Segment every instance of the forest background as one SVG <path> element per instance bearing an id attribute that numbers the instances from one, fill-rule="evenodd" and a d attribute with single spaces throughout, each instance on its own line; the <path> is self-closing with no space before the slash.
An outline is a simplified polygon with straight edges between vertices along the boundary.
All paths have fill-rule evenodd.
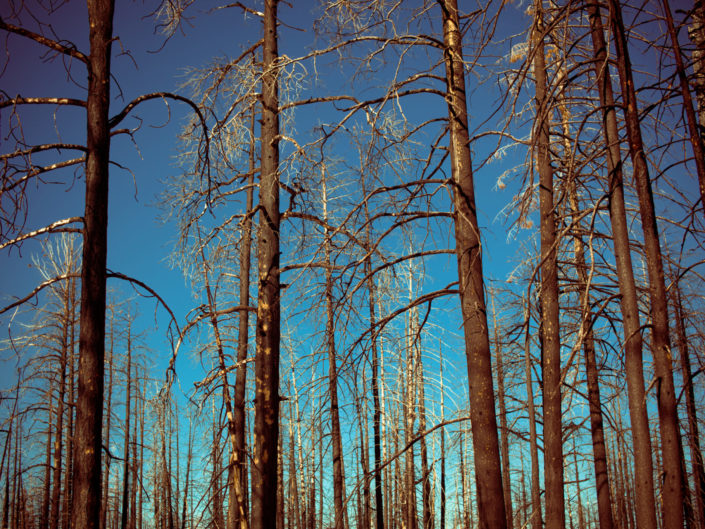
<path id="1" fill-rule="evenodd" d="M 605 144 L 607 122 L 588 3 L 463 5 L 458 21 L 463 47 L 471 170 L 482 244 L 486 337 L 491 345 L 495 448 L 480 452 L 468 402 L 471 347 L 460 301 L 458 221 L 454 99 L 448 2 L 342 1 L 279 3 L 275 77 L 278 93 L 277 173 L 280 201 L 281 313 L 279 367 L 275 475 L 263 512 L 256 513 L 257 452 L 254 360 L 258 353 L 255 310 L 268 303 L 260 297 L 262 221 L 267 207 L 262 195 L 267 70 L 263 29 L 273 3 L 118 3 L 112 30 L 110 184 L 107 231 L 108 282 L 98 490 L 92 527 L 272 527 L 404 527 L 487 526 L 487 512 L 499 510 L 474 489 L 487 452 L 501 458 L 500 509 L 507 527 L 606 527 L 598 491 L 607 490 L 612 523 L 620 527 L 703 527 L 705 516 L 697 408 L 702 402 L 702 202 L 687 106 L 700 111 L 698 5 L 646 3 L 621 7 L 650 179 L 666 285 L 678 429 L 680 520 L 669 516 L 670 468 L 662 452 L 662 375 L 652 353 L 653 290 L 638 185 L 629 147 L 628 106 L 614 66 L 618 141 Z M 2 449 L 3 527 L 77 527 L 76 432 L 78 425 L 81 241 L 85 202 L 86 112 L 86 57 L 91 46 L 85 7 L 75 2 L 9 3 L 2 8 L 3 51 L 1 125 L 3 171 L 0 291 L 3 295 Z M 637 304 L 637 330 L 629 332 L 614 224 L 615 155 L 624 169 L 624 200 Z M 634 437 L 633 380 L 628 378 L 636 333 L 644 340 L 642 398 L 651 466 L 646 471 Z M 587 350 L 590 341 L 597 356 L 605 467 L 598 470 Z M 544 381 L 557 375 L 560 477 L 556 471 Z M 549 264 L 554 261 L 557 342 L 546 333 Z M 611 64 L 619 66 L 620 51 L 613 39 L 616 1 L 603 12 Z M 558 344 L 558 372 L 546 361 L 550 340 Z M 552 217 L 555 240 L 547 245 L 543 230 Z M 550 161 L 552 184 L 546 187 L 543 160 Z M 681 71 L 694 103 L 683 99 Z M 674 15 L 675 48 L 665 13 Z M 541 188 L 553 192 L 547 211 Z"/>

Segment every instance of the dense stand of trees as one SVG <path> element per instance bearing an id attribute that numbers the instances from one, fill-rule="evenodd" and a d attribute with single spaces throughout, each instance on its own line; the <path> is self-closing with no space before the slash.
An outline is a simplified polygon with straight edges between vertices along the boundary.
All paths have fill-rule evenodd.
<path id="1" fill-rule="evenodd" d="M 206 50 L 178 92 L 146 90 L 117 106 L 122 72 L 115 68 L 114 1 L 89 0 L 86 21 L 64 36 L 46 22 L 67 6 L 24 1 L 0 10 L 6 71 L 30 43 L 42 58 L 63 61 L 56 84 L 14 83 L 22 92 L 0 91 L 0 246 L 5 262 L 30 258 L 37 284 L 27 292 L 3 292 L 0 314 L 8 331 L 1 348 L 7 372 L 0 388 L 0 526 L 22 529 L 222 529 L 445 529 L 449 527 L 655 529 L 705 528 L 705 470 L 700 435 L 702 426 L 704 213 L 705 9 L 701 2 L 674 8 L 665 0 L 634 8 L 615 0 L 602 2 L 535 0 L 531 6 L 499 2 L 467 7 L 454 0 L 322 0 L 302 6 L 271 0 L 207 5 L 170 1 L 154 6 L 155 26 L 167 32 L 158 54 L 168 54 L 183 32 L 198 47 L 190 22 L 228 16 L 254 37 L 223 36 L 224 57 Z M 129 128 L 135 109 L 157 99 L 186 111 L 172 140 L 177 161 L 159 192 L 159 208 L 173 234 L 171 261 L 189 283 L 193 305 L 176 309 L 144 279 L 108 269 L 108 174 L 123 168 L 112 138 L 125 135 L 140 144 L 140 125 Z M 46 221 L 33 202 L 55 184 L 86 193 L 78 216 Z M 493 241 L 482 215 L 497 214 L 508 228 L 508 244 Z M 155 302 L 168 319 L 166 334 L 145 316 Z M 507 271 L 487 266 L 511 247 Z"/>

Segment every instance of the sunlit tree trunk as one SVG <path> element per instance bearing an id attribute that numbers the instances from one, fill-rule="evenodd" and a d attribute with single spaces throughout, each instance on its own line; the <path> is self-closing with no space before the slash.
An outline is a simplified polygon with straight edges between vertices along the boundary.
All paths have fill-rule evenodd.
<path id="1" fill-rule="evenodd" d="M 401 496 L 403 504 L 403 529 L 417 529 L 418 525 L 417 514 L 415 458 L 414 446 L 409 446 L 415 434 L 416 410 L 416 377 L 418 344 L 415 321 L 415 309 L 410 309 L 407 314 L 406 342 L 403 372 L 403 379 L 400 386 L 403 390 L 402 406 L 404 425 L 404 445 L 409 447 L 404 454 L 404 483 Z M 408 290 L 409 302 L 413 297 L 411 270 L 410 268 L 408 279 Z"/>
<path id="2" fill-rule="evenodd" d="M 447 99 L 449 115 L 451 172 L 453 185 L 455 244 L 458 266 L 459 285 L 469 383 L 469 397 L 475 461 L 478 512 L 480 529 L 506 529 L 506 516 L 502 482 L 490 349 L 483 281 L 481 241 L 477 216 L 471 158 L 461 32 L 459 22 L 457 0 L 439 0 L 442 13 L 444 42 L 444 55 L 447 89 Z"/>
<path id="3" fill-rule="evenodd" d="M 422 483 L 422 515 L 423 529 L 433 529 L 434 525 L 434 518 L 431 473 L 428 462 L 428 453 L 426 437 L 424 433 L 426 430 L 426 413 L 425 390 L 424 373 L 422 356 L 419 352 L 417 371 L 418 403 L 419 431 L 422 436 L 420 440 L 421 475 Z"/>
<path id="4" fill-rule="evenodd" d="M 440 474 L 440 529 L 446 529 L 446 467 L 445 444 L 445 428 L 441 426 L 440 433 L 440 463 L 441 467 Z M 445 409 L 443 365 L 443 359 L 440 339 L 439 341 L 439 362 L 440 366 L 439 370 L 440 390 L 440 417 L 441 423 L 445 423 Z"/>

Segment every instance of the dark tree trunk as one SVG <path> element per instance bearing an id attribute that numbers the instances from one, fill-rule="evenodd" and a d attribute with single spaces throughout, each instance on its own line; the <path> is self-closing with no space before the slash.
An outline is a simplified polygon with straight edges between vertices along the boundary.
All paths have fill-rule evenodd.
<path id="1" fill-rule="evenodd" d="M 367 256 L 364 262 L 364 273 L 367 278 L 368 288 L 369 320 L 371 332 L 371 385 L 373 400 L 373 428 L 374 462 L 375 529 L 385 529 L 384 518 L 383 483 L 381 466 L 382 462 L 381 447 L 381 409 L 379 385 L 379 362 L 378 333 L 376 329 L 376 314 L 375 310 L 376 298 L 376 289 L 372 269 L 371 257 L 372 253 L 371 246 L 371 240 L 370 215 L 367 200 L 364 205 L 366 224 L 366 232 L 365 239 Z M 363 188 L 363 193 L 366 197 L 366 192 Z"/>
<path id="2" fill-rule="evenodd" d="M 539 174 L 541 270 L 542 358 L 543 388 L 545 509 L 546 529 L 563 529 L 565 525 L 565 514 L 561 406 L 561 372 L 558 286 L 557 251 L 553 181 L 553 170 L 550 159 L 549 104 L 546 94 L 546 70 L 544 49 L 543 0 L 536 0 L 534 6 L 535 25 L 533 38 L 535 47 L 534 64 L 537 122 L 534 130 L 535 138 L 535 153 Z"/>
<path id="3" fill-rule="evenodd" d="M 86 180 L 83 257 L 82 262 L 78 395 L 76 405 L 76 432 L 74 442 L 73 497 L 73 529 L 100 529 L 101 469 L 105 319 L 109 153 L 110 149 L 109 108 L 110 98 L 110 65 L 114 0 L 95 0 L 88 2 L 90 52 L 88 64 L 88 94 L 86 112 L 87 125 Z"/>
<path id="4" fill-rule="evenodd" d="M 531 464 L 531 504 L 528 508 L 530 524 L 533 529 L 543 529 L 543 522 L 540 483 L 539 478 L 539 468 L 537 424 L 537 417 L 535 406 L 533 384 L 530 331 L 531 327 L 531 319 L 530 310 L 528 306 L 530 300 L 526 300 L 525 334 L 524 353 L 525 357 L 524 361 L 526 390 L 529 425 L 529 436 Z"/>
<path id="5" fill-rule="evenodd" d="M 258 295 L 256 331 L 254 457 L 252 467 L 252 529 L 276 529 L 278 507 L 274 508 L 272 501 L 277 495 L 279 416 L 279 361 L 280 339 L 280 270 L 279 229 L 280 223 L 279 200 L 279 132 L 278 95 L 277 0 L 265 0 L 264 17 L 261 135 L 261 163 L 258 254 Z"/>
<path id="6" fill-rule="evenodd" d="M 43 483 L 43 491 L 39 521 L 39 529 L 48 529 L 49 521 L 49 508 L 50 504 L 52 456 L 52 441 L 54 438 L 53 425 L 54 401 L 53 403 L 54 384 L 53 380 L 50 380 L 46 396 L 48 404 L 47 427 L 47 431 L 45 445 L 44 478 Z"/>
<path id="7" fill-rule="evenodd" d="M 494 299 L 494 293 L 491 293 L 493 324 L 497 377 L 497 395 L 499 412 L 500 428 L 500 445 L 502 469 L 502 479 L 505 503 L 505 509 L 507 516 L 507 529 L 514 529 L 511 488 L 511 483 L 508 434 L 507 415 L 505 397 L 504 366 L 502 350 L 502 346 L 500 342 Z"/>
<path id="8" fill-rule="evenodd" d="M 249 512 L 246 494 L 248 481 L 247 476 L 246 414 L 245 401 L 247 374 L 247 358 L 249 338 L 249 311 L 244 310 L 239 312 L 238 323 L 238 342 L 237 357 L 238 367 L 236 373 L 233 407 L 234 434 L 233 469 L 234 473 L 233 477 L 238 483 L 232 482 L 234 501 L 232 528 L 246 529 L 249 525 Z M 255 165 L 255 147 L 253 138 L 250 146 L 249 159 L 249 175 L 246 202 L 246 214 L 243 222 L 239 256 L 240 281 L 239 286 L 239 304 L 244 307 L 250 305 L 250 282 L 252 231 L 253 192 Z M 254 139 L 255 111 L 253 106 L 250 129 Z"/>
<path id="9" fill-rule="evenodd" d="M 686 117 L 691 144 L 698 177 L 701 201 L 701 207 L 705 208 L 705 149 L 702 136 L 698 128 L 698 123 L 687 78 L 682 52 L 673 20 L 669 0 L 661 0 L 671 42 L 673 49 L 676 69 L 680 84 L 681 92 L 683 99 L 683 105 Z"/>
<path id="10" fill-rule="evenodd" d="M 324 169 L 322 177 L 322 192 L 324 229 L 325 277 L 326 326 L 325 334 L 328 369 L 328 380 L 329 390 L 333 477 L 334 515 L 335 529 L 345 529 L 346 525 L 344 502 L 345 497 L 344 484 L 344 471 L 338 397 L 338 377 L 335 338 L 335 323 L 331 253 L 331 235 L 328 227 L 326 174 Z"/>
<path id="11" fill-rule="evenodd" d="M 127 339 L 127 363 L 126 370 L 127 374 L 126 389 L 125 420 L 124 460 L 123 465 L 123 478 L 122 499 L 121 518 L 120 529 L 128 529 L 128 520 L 130 505 L 129 501 L 130 465 L 130 424 L 131 420 L 132 380 L 131 376 L 132 370 L 132 348 L 131 325 L 128 320 Z"/>
<path id="12" fill-rule="evenodd" d="M 583 350 L 585 355 L 586 377 L 588 392 L 588 402 L 590 414 L 591 437 L 593 448 L 593 463 L 595 472 L 598 514 L 601 529 L 614 529 L 614 523 L 607 462 L 607 453 L 605 444 L 603 420 L 595 346 L 595 340 L 593 330 L 593 321 L 594 315 L 590 309 L 590 298 L 587 267 L 581 225 L 578 218 L 579 212 L 578 199 L 575 184 L 571 184 L 569 198 L 575 227 L 574 244 L 575 264 L 582 306 L 585 312 L 582 317 L 586 327 L 583 340 Z"/>
<path id="13" fill-rule="evenodd" d="M 447 94 L 450 128 L 450 149 L 454 204 L 455 242 L 458 265 L 459 286 L 469 381 L 469 396 L 474 447 L 478 510 L 480 529 L 506 529 L 506 516 L 502 482 L 490 349 L 484 290 L 480 233 L 475 202 L 474 187 L 471 159 L 461 33 L 459 23 L 457 0 L 438 0 L 442 11 Z"/>
<path id="14" fill-rule="evenodd" d="M 68 284 L 65 291 L 64 306 L 65 321 L 63 322 L 62 349 L 60 359 L 60 370 L 59 393 L 57 401 L 56 422 L 56 429 L 54 438 L 53 465 L 53 480 L 48 529 L 58 529 L 60 520 L 60 507 L 63 457 L 64 415 L 64 407 L 66 388 L 67 369 L 69 358 L 69 350 L 73 341 L 69 335 L 72 327 L 69 320 L 73 318 L 73 279 L 68 279 Z"/>
<path id="15" fill-rule="evenodd" d="M 595 68 L 603 119 L 603 129 L 605 137 L 609 186 L 609 205 L 619 289 L 621 294 L 620 302 L 623 321 L 626 376 L 635 460 L 635 482 L 637 525 L 644 529 L 656 529 L 652 452 L 645 398 L 642 351 L 642 341 L 636 287 L 633 274 L 624 199 L 622 167 L 618 124 L 607 60 L 607 51 L 600 12 L 597 4 L 589 3 L 588 8 L 590 19 L 593 48 L 596 57 Z"/>
<path id="16" fill-rule="evenodd" d="M 679 449 L 680 437 L 671 357 L 670 334 L 668 318 L 668 302 L 654 202 L 639 120 L 638 107 L 628 49 L 619 0 L 610 0 L 611 24 L 614 36 L 618 70 L 621 83 L 630 155 L 634 169 L 634 181 L 637 192 L 643 233 L 649 284 L 650 312 L 652 323 L 652 353 L 657 384 L 657 403 L 662 446 L 663 480 L 662 492 L 663 500 L 663 529 L 682 529 L 684 499 Z"/>
<path id="17" fill-rule="evenodd" d="M 107 412 L 105 420 L 103 439 L 108 447 L 110 444 L 111 420 L 112 415 L 110 411 L 112 408 L 112 401 L 114 369 L 114 347 L 115 329 L 114 331 L 115 315 L 112 306 L 110 310 L 109 346 L 107 362 L 108 366 L 108 384 L 105 408 Z M 109 505 L 108 506 L 110 474 L 112 460 L 109 456 L 105 458 L 103 477 L 103 485 L 100 514 L 100 525 L 101 529 L 108 529 L 108 523 L 107 525 Z"/>
<path id="18" fill-rule="evenodd" d="M 683 381 L 688 421 L 688 443 L 690 452 L 694 486 L 694 497 L 693 508 L 696 527 L 705 527 L 705 468 L 700 443 L 700 437 L 698 424 L 697 409 L 694 391 L 689 348 L 685 324 L 685 313 L 682 303 L 680 285 L 676 280 L 672 288 L 672 296 L 674 307 L 677 341 Z"/>

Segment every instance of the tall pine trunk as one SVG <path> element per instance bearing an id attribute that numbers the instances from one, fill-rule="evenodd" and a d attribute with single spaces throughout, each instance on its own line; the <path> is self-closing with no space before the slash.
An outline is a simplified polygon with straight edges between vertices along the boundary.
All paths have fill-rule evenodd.
<path id="1" fill-rule="evenodd" d="M 278 510 L 272 504 L 277 495 L 279 418 L 280 295 L 280 255 L 279 232 L 280 222 L 279 199 L 279 149 L 277 13 L 278 0 L 265 0 L 264 11 L 261 135 L 261 160 L 258 255 L 258 295 L 256 331 L 254 457 L 252 467 L 252 508 L 251 523 L 252 529 L 275 529 Z"/>
<path id="2" fill-rule="evenodd" d="M 325 168 L 322 177 L 322 192 L 324 232 L 326 325 L 325 335 L 328 367 L 328 378 L 330 406 L 331 437 L 333 465 L 334 529 L 345 529 L 346 521 L 344 503 L 345 499 L 342 445 L 338 398 L 338 376 L 335 341 L 335 323 L 331 252 L 331 235 L 328 226 L 328 204 Z"/>
<path id="3" fill-rule="evenodd" d="M 585 255 L 584 243 L 582 237 L 582 227 L 579 221 L 579 210 L 577 193 L 575 183 L 571 183 L 569 198 L 573 220 L 575 226 L 574 245 L 575 265 L 581 302 L 581 306 L 585 312 L 581 317 L 586 323 L 586 327 L 583 343 L 588 394 L 588 403 L 590 415 L 591 436 L 593 448 L 593 464 L 595 473 L 598 515 L 601 529 L 614 529 L 614 522 L 611 499 L 603 421 L 602 404 L 600 393 L 593 326 L 594 315 L 590 309 L 589 275 Z"/>
<path id="4" fill-rule="evenodd" d="M 238 326 L 237 367 L 233 402 L 234 444 L 232 465 L 233 473 L 231 484 L 234 498 L 230 509 L 233 514 L 231 528 L 236 529 L 247 529 L 249 522 L 248 515 L 249 511 L 246 494 L 248 481 L 247 462 L 245 393 L 247 382 L 247 358 L 249 338 L 249 310 L 240 310 L 238 317 Z M 248 168 L 250 174 L 246 196 L 246 211 L 243 221 L 239 257 L 239 303 L 243 308 L 250 305 L 250 282 L 252 231 L 253 194 L 255 166 L 255 110 L 253 105 L 250 127 L 252 137 L 250 146 Z"/>
<path id="5" fill-rule="evenodd" d="M 682 529 L 684 499 L 680 452 L 680 438 L 671 353 L 670 334 L 668 316 L 668 302 L 654 201 L 641 131 L 641 127 L 629 53 L 619 0 L 610 0 L 611 26 L 615 39 L 616 59 L 621 84 L 630 154 L 634 173 L 634 181 L 639 201 L 639 207 L 644 239 L 652 331 L 651 342 L 657 393 L 657 404 L 662 445 L 663 483 L 662 487 L 663 529 Z"/>
<path id="6" fill-rule="evenodd" d="M 513 529 L 514 524 L 513 519 L 513 515 L 509 453 L 507 415 L 505 398 L 504 363 L 495 308 L 495 299 L 494 292 L 490 292 L 492 308 L 493 328 L 497 376 L 497 395 L 499 412 L 500 428 L 500 445 L 502 469 L 502 479 L 505 501 L 505 509 L 507 516 L 507 525 L 508 529 Z"/>
<path id="7" fill-rule="evenodd" d="M 626 216 L 619 133 L 611 80 L 607 58 L 607 48 L 598 4 L 590 3 L 588 8 L 595 61 L 595 68 L 601 108 L 606 149 L 609 193 L 609 206 L 620 298 L 620 303 L 623 322 L 626 378 L 635 462 L 634 467 L 637 523 L 640 529 L 656 529 L 652 451 L 645 397 L 642 350 L 642 339 L 636 289 L 631 258 L 628 227 Z"/>
<path id="8" fill-rule="evenodd" d="M 677 342 L 685 396 L 688 427 L 688 441 L 690 452 L 694 486 L 694 503 L 693 508 L 696 527 L 705 527 L 705 469 L 702 452 L 700 446 L 700 437 L 695 396 L 693 384 L 693 376 L 691 368 L 689 345 L 685 325 L 685 313 L 682 302 L 680 284 L 676 279 L 672 287 L 672 296 L 675 318 Z"/>
<path id="9" fill-rule="evenodd" d="M 73 500 L 73 529 L 100 529 L 101 470 L 105 320 L 109 154 L 110 148 L 109 110 L 110 98 L 110 67 L 114 0 L 95 0 L 88 3 L 90 53 L 88 63 L 88 94 L 86 110 L 87 130 L 87 146 L 85 172 L 86 186 L 85 197 L 83 263 L 81 277 L 81 297 L 78 393 L 76 404 L 76 433 L 74 439 Z"/>
<path id="10" fill-rule="evenodd" d="M 506 529 L 506 516 L 502 480 L 491 362 L 491 355 L 487 322 L 482 263 L 481 241 L 476 209 L 469 136 L 462 41 L 458 11 L 457 0 L 439 0 L 442 13 L 448 112 L 449 117 L 451 170 L 453 187 L 455 242 L 469 384 L 469 396 L 475 460 L 478 511 L 480 529 Z"/>
<path id="11" fill-rule="evenodd" d="M 565 513 L 561 405 L 561 371 L 558 282 L 556 224 L 555 217 L 553 170 L 550 157 L 549 105 L 546 89 L 546 70 L 544 45 L 543 1 L 536 0 L 534 6 L 535 25 L 533 38 L 535 47 L 534 64 L 537 122 L 534 130 L 535 138 L 535 153 L 539 175 L 541 269 L 541 309 L 543 394 L 545 507 L 546 529 L 563 529 L 565 525 Z"/>

